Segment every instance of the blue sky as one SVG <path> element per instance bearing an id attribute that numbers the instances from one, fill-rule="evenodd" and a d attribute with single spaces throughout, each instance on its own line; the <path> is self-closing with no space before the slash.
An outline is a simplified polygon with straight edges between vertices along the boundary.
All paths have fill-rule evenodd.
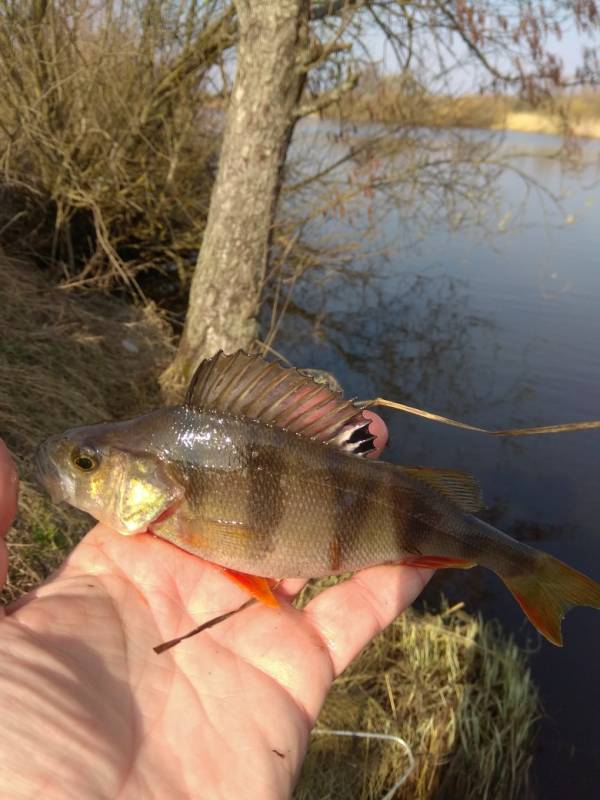
<path id="1" fill-rule="evenodd" d="M 583 47 L 600 46 L 600 41 L 597 35 L 595 39 L 583 35 L 573 28 L 564 31 L 560 41 L 556 36 L 549 37 L 548 48 L 563 60 L 565 76 L 572 75 L 580 62 Z M 381 62 L 384 71 L 396 71 L 397 67 L 392 51 L 381 32 L 377 30 L 369 33 L 367 37 L 368 46 L 375 59 Z M 462 77 L 458 73 L 454 76 L 455 88 L 460 91 L 468 91 L 472 86 L 473 73 L 465 72 Z"/>

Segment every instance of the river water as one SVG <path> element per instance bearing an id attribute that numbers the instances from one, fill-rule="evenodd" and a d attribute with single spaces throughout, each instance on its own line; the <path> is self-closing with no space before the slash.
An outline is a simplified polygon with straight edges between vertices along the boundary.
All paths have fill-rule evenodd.
<path id="1" fill-rule="evenodd" d="M 515 165 L 562 199 L 558 207 L 533 191 L 522 210 L 524 184 L 515 173 L 507 172 L 497 181 L 498 203 L 481 211 L 487 229 L 453 227 L 447 220 L 430 223 L 425 236 L 410 237 L 418 225 L 406 224 L 406 209 L 389 208 L 383 195 L 369 209 L 346 207 L 343 214 L 323 216 L 317 226 L 348 236 L 349 228 L 363 241 L 343 272 L 299 283 L 276 340 L 277 349 L 297 365 L 332 370 L 349 394 L 365 398 L 379 395 L 487 427 L 504 428 L 600 418 L 600 192 L 596 165 L 573 174 L 560 159 L 546 158 L 560 142 L 548 136 L 508 134 L 502 147 L 521 151 Z M 391 436 L 388 461 L 462 469 L 475 475 L 481 483 L 491 519 L 498 527 L 557 556 L 600 581 L 600 431 L 503 440 L 449 428 L 394 412 L 387 413 Z M 545 800 L 598 798 L 600 790 L 600 614 L 587 608 L 573 611 L 563 625 L 565 648 L 557 649 L 542 640 L 530 663 L 548 716 L 542 723 L 533 766 L 539 796 Z M 468 609 L 496 617 L 523 643 L 536 643 L 535 633 L 498 579 L 483 570 L 444 576 L 443 589 L 453 600 L 464 599 Z M 582 157 L 598 165 L 600 142 L 582 142 Z M 321 154 L 329 131 L 319 130 Z M 377 222 L 376 233 L 367 239 L 368 223 Z"/>

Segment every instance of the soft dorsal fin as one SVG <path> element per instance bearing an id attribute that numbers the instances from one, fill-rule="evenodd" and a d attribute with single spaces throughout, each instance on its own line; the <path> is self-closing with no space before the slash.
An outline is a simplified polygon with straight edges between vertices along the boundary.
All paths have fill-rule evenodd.
<path id="1" fill-rule="evenodd" d="M 345 451 L 362 455 L 366 454 L 374 437 L 368 433 L 369 420 L 363 416 L 362 409 L 322 384 L 292 368 L 286 368 L 277 363 L 267 362 L 261 358 L 239 351 L 229 356 L 221 352 L 200 364 L 191 381 L 184 402 L 188 407 L 219 410 L 257 420 L 327 443 L 334 444 Z"/>
<path id="2" fill-rule="evenodd" d="M 418 480 L 428 485 L 451 500 L 464 511 L 470 513 L 476 513 L 485 507 L 480 488 L 475 478 L 468 474 L 457 470 L 446 470 L 414 466 L 401 466 L 402 470 Z"/>

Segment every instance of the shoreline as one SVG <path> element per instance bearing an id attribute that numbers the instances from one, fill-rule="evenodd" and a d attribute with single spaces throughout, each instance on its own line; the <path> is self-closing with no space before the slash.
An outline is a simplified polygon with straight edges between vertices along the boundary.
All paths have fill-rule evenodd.
<path id="1" fill-rule="evenodd" d="M 503 123 L 493 123 L 489 129 L 512 131 L 535 134 L 540 134 L 560 136 L 564 135 L 564 124 L 559 120 L 557 121 L 551 117 L 534 112 L 525 111 L 507 112 L 506 117 Z M 588 119 L 569 123 L 571 135 L 577 138 L 600 139 L 600 119 Z"/>
<path id="2" fill-rule="evenodd" d="M 393 125 L 403 122 L 408 127 L 457 128 L 518 132 L 584 139 L 600 139 L 600 95 L 574 97 L 549 107 L 529 108 L 513 99 L 504 97 L 478 97 L 468 96 L 451 99 L 438 97 L 428 98 L 421 109 L 414 109 L 414 116 L 409 106 L 407 116 L 401 113 L 402 98 L 396 95 L 379 97 L 377 92 L 368 95 L 346 98 L 334 114 L 327 110 L 317 116 L 321 118 L 335 118 L 352 123 L 376 123 Z"/>

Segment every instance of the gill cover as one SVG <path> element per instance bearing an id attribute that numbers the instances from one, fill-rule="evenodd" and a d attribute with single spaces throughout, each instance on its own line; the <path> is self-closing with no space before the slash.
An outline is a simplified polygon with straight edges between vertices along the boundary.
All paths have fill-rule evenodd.
<path id="1" fill-rule="evenodd" d="M 174 481 L 170 480 L 163 463 L 154 459 L 113 450 L 109 458 L 112 481 L 110 498 L 106 504 L 112 517 L 111 521 L 103 520 L 123 534 L 133 534 L 146 531 L 149 525 L 168 511 L 180 498 L 183 490 Z"/>

